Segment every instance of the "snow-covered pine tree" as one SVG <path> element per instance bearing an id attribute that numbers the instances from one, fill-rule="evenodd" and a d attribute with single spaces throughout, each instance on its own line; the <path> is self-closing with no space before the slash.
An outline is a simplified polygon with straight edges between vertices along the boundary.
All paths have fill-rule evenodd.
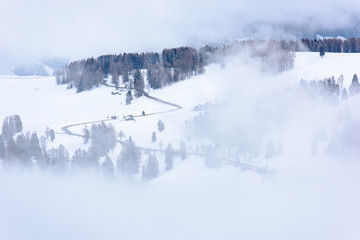
<path id="1" fill-rule="evenodd" d="M 127 175 L 134 175 L 138 173 L 139 172 L 140 162 L 141 151 L 138 149 L 130 136 L 128 140 L 126 140 L 122 148 L 122 150 L 117 160 L 117 167 L 119 171 Z"/>
<path id="2" fill-rule="evenodd" d="M 158 130 L 161 132 L 165 129 L 165 125 L 160 119 L 158 122 Z"/>
<path id="3" fill-rule="evenodd" d="M 151 152 L 148 156 L 147 162 L 146 163 L 143 167 L 142 176 L 142 180 L 144 181 L 151 180 L 157 177 L 159 173 L 159 166 L 158 161 L 155 154 L 151 154 Z"/>

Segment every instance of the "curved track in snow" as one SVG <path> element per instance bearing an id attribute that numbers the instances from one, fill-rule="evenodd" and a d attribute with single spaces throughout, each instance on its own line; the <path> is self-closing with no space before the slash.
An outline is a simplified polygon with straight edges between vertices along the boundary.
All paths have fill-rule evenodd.
<path id="1" fill-rule="evenodd" d="M 148 98 L 153 100 L 170 106 L 175 107 L 175 109 L 168 110 L 164 111 L 157 112 L 147 113 L 143 115 L 133 115 L 133 119 L 144 117 L 152 115 L 154 115 L 172 112 L 175 111 L 182 109 L 182 106 L 172 103 L 168 102 L 152 96 L 145 92 L 143 92 L 143 95 Z M 68 125 L 61 128 L 64 133 L 68 135 L 74 136 L 83 137 L 83 135 L 74 133 L 69 130 L 69 128 L 77 126 L 85 125 L 90 124 L 98 123 L 108 121 L 115 121 L 115 120 L 119 121 L 119 118 L 113 119 L 107 119 L 109 118 L 100 120 L 84 122 Z M 120 119 L 120 121 L 127 121 L 124 119 Z M 112 86 L 106 84 L 105 86 L 107 86 L 112 87 Z"/>
<path id="2" fill-rule="evenodd" d="M 179 110 L 183 108 L 183 107 L 177 104 L 173 103 L 151 96 L 147 92 L 143 92 L 144 96 L 155 101 L 174 107 L 174 109 L 164 111 L 148 113 L 144 115 L 133 115 L 134 122 L 136 118 L 146 117 L 147 116 L 160 114 L 167 113 Z M 245 163 L 238 162 L 237 163 L 233 160 L 222 157 L 220 157 L 223 161 L 230 165 L 238 165 L 241 169 L 246 170 L 251 170 L 256 172 L 260 174 L 269 174 L 273 173 L 273 171 L 263 167 L 260 167 Z M 124 122 L 128 120 L 118 118 L 114 119 L 107 119 L 92 121 L 78 123 L 65 126 L 61 128 L 64 133 L 71 136 L 84 137 L 83 135 L 71 132 L 69 128 L 77 126 L 104 122 L 107 121 L 119 121 Z M 140 150 L 158 152 L 166 152 L 163 150 L 159 149 L 136 147 Z M 205 153 L 187 152 L 187 155 L 195 155 L 205 157 Z M 108 87 L 115 88 L 115 87 L 110 85 L 103 81 L 101 84 Z M 126 142 L 119 140 L 116 141 L 122 145 Z M 123 87 L 119 87 L 122 89 L 127 89 Z"/>

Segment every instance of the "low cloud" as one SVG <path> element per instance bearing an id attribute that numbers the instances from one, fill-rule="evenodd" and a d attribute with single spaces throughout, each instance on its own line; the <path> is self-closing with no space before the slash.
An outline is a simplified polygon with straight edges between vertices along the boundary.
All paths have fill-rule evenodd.
<path id="1" fill-rule="evenodd" d="M 125 51 L 157 51 L 167 47 L 174 47 L 182 45 L 198 45 L 216 42 L 221 43 L 242 37 L 281 37 L 291 38 L 294 32 L 308 33 L 317 29 L 354 28 L 358 25 L 359 21 L 356 17 L 360 11 L 360 6 L 356 0 L 336 1 L 312 1 L 292 2 L 281 0 L 271 1 L 227 0 L 219 2 L 214 0 L 197 2 L 186 0 L 166 1 L 162 0 L 148 1 L 140 0 L 128 2 L 110 0 L 100 1 L 63 1 L 51 2 L 40 0 L 30 1 L 18 0 L 14 1 L 4 0 L 0 12 L 0 30 L 2 37 L 0 41 L 0 52 L 18 58 L 53 56 L 76 58 L 92 56 L 109 53 L 117 53 Z"/>

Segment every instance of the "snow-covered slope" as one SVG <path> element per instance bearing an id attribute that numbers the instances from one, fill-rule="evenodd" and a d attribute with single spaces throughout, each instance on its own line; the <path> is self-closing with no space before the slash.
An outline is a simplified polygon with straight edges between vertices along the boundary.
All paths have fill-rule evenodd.
<path id="1" fill-rule="evenodd" d="M 54 77 L 34 77 L 0 76 L 0 120 L 11 114 L 19 114 L 24 122 L 24 130 L 31 131 L 43 132 L 47 126 L 55 129 L 57 133 L 62 133 L 61 128 L 66 125 L 107 119 L 113 116 L 123 117 L 129 115 L 141 115 L 142 110 L 146 113 L 155 113 L 173 109 L 175 108 L 144 97 L 135 100 L 129 105 L 125 105 L 125 92 L 120 95 L 111 95 L 112 89 L 104 86 L 87 92 L 76 94 L 74 90 L 66 90 L 64 86 L 56 86 Z M 239 87 L 238 93 L 242 92 L 243 86 L 237 86 L 234 80 L 237 73 L 239 78 L 246 74 L 240 69 L 238 73 L 233 71 L 237 66 L 237 62 L 228 63 L 232 70 L 223 69 L 216 65 L 208 66 L 206 74 L 197 76 L 159 90 L 150 91 L 150 95 L 182 106 L 183 110 L 155 115 L 137 119 L 136 123 L 130 122 L 111 121 L 117 129 L 125 132 L 127 136 L 132 136 L 138 144 L 145 147 L 151 145 L 151 133 L 157 130 L 157 122 L 160 118 L 165 121 L 166 131 L 158 136 L 165 147 L 169 142 L 177 146 L 179 141 L 185 139 L 183 128 L 184 121 L 190 119 L 197 113 L 192 110 L 197 105 L 209 102 L 214 103 L 226 99 L 231 93 L 232 87 Z M 357 64 L 360 60 L 360 54 L 327 53 L 324 58 L 320 58 L 318 53 L 297 53 L 294 69 L 274 77 L 268 76 L 272 79 L 276 79 L 275 84 L 280 84 L 284 86 L 298 84 L 300 79 L 309 80 L 320 80 L 326 77 L 344 75 L 345 79 L 345 86 L 349 86 L 353 74 L 360 73 L 360 69 Z M 81 130 L 82 126 L 72 128 L 76 132 Z M 239 83 L 251 83 L 251 79 L 244 82 L 239 79 Z"/>
<path id="2" fill-rule="evenodd" d="M 125 105 L 125 92 L 120 95 L 111 95 L 112 89 L 104 86 L 94 90 L 77 94 L 72 90 L 66 90 L 64 86 L 56 86 L 54 77 L 32 77 L 0 76 L 0 120 L 11 114 L 19 114 L 24 122 L 24 130 L 29 131 L 36 131 L 41 134 L 47 126 L 54 128 L 57 133 L 61 133 L 63 126 L 80 123 L 107 119 L 113 116 L 117 116 L 121 119 L 128 115 L 141 115 L 142 111 L 146 113 L 157 113 L 173 109 L 175 108 L 144 97 L 135 100 L 129 105 Z M 237 61 L 230 61 L 228 68 L 223 69 L 216 65 L 208 66 L 206 74 L 197 76 L 156 91 L 150 91 L 150 95 L 182 106 L 183 109 L 173 112 L 158 114 L 136 119 L 136 123 L 130 122 L 111 121 L 117 129 L 125 132 L 127 136 L 132 136 L 139 145 L 146 147 L 151 145 L 151 133 L 157 130 L 157 122 L 160 118 L 165 122 L 166 130 L 158 136 L 164 147 L 169 143 L 176 145 L 186 138 L 183 128 L 184 121 L 190 119 L 197 114 L 192 109 L 199 104 L 220 102 L 236 91 L 245 95 L 250 91 L 249 87 L 253 81 L 241 79 L 249 77 L 244 69 L 238 66 Z M 321 59 L 317 53 L 297 53 L 294 69 L 276 76 L 268 76 L 270 84 L 279 84 L 283 86 L 297 85 L 300 79 L 309 80 L 320 80 L 326 77 L 344 75 L 345 79 L 345 86 L 349 86 L 353 74 L 360 73 L 358 65 L 360 54 L 354 54 L 328 53 Z M 71 129 L 79 133 L 84 126 L 78 126 Z M 64 144 L 68 141 L 65 139 L 74 137 L 63 136 Z M 239 72 L 234 72 L 234 69 L 239 69 Z"/>
<path id="3" fill-rule="evenodd" d="M 129 105 L 125 105 L 125 91 L 120 95 L 111 95 L 112 89 L 104 86 L 90 91 L 76 94 L 74 89 L 66 90 L 64 86 L 56 86 L 54 77 L 32 77 L 0 76 L 0 119 L 12 114 L 20 114 L 25 131 L 37 131 L 40 135 L 48 125 L 56 131 L 56 140 L 47 147 L 63 144 L 72 153 L 77 147 L 86 148 L 81 138 L 63 134 L 62 127 L 74 124 L 103 120 L 113 124 L 118 132 L 122 130 L 127 137 L 131 135 L 137 146 L 155 149 L 164 149 L 169 143 L 178 149 L 180 141 L 185 141 L 189 149 L 203 151 L 201 144 L 213 144 L 212 140 L 189 134 L 184 124 L 200 114 L 192 108 L 205 103 L 227 103 L 213 117 L 212 131 L 224 139 L 233 138 L 246 143 L 255 141 L 259 146 L 259 152 L 250 157 L 243 154 L 240 160 L 255 166 L 265 166 L 276 171 L 274 175 L 263 176 L 253 171 L 246 171 L 223 164 L 222 169 L 211 169 L 204 167 L 203 155 L 191 155 L 184 162 L 177 158 L 173 171 L 163 171 L 163 156 L 157 152 L 161 170 L 161 176 L 148 184 L 109 183 L 89 177 L 68 176 L 56 178 L 45 175 L 8 175 L 0 171 L 0 194 L 0 230 L 7 239 L 100 239 L 310 239 L 357 239 L 359 235 L 360 195 L 355 186 L 359 179 L 359 163 L 346 157 L 339 158 L 330 156 L 329 146 L 340 148 L 342 143 L 349 143 L 348 137 L 357 141 L 355 136 L 341 130 L 349 124 L 360 121 L 359 96 L 334 104 L 329 104 L 324 100 L 298 93 L 297 87 L 300 80 L 321 80 L 326 77 L 344 75 L 346 88 L 350 84 L 353 74 L 359 74 L 360 54 L 327 54 L 322 58 L 316 53 L 297 53 L 294 69 L 274 76 L 258 72 L 256 66 L 245 64 L 243 59 L 229 59 L 225 68 L 217 65 L 208 66 L 206 73 L 158 90 L 151 90 L 150 95 L 181 106 L 177 111 L 175 107 L 144 97 L 136 99 Z M 274 157 L 266 157 L 268 139 L 281 144 L 282 150 Z M 218 154 L 222 157 L 232 158 L 231 148 L 220 145 Z M 125 115 L 142 115 L 142 111 L 155 114 L 143 117 L 135 117 L 136 121 L 121 121 Z M 162 133 L 156 129 L 159 118 L 165 123 L 165 129 Z M 75 133 L 80 133 L 85 124 L 68 128 Z M 151 132 L 156 132 L 158 141 L 151 143 Z M 120 151 L 119 146 L 110 156 L 114 160 Z M 111 121 L 111 116 L 119 117 Z"/>
<path id="4" fill-rule="evenodd" d="M 3 59 L 0 63 L 0 75 L 7 75 L 30 76 L 51 76 L 55 75 L 55 72 L 64 67 L 68 63 L 68 59 L 50 58 L 39 60 L 32 60 L 22 61 L 14 59 L 12 60 L 7 60 Z"/>

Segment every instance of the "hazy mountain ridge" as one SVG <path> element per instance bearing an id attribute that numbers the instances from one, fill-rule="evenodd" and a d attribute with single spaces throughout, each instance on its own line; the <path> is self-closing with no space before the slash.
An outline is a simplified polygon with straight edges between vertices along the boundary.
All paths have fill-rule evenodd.
<path id="1" fill-rule="evenodd" d="M 0 75 L 7 75 L 30 76 L 51 76 L 55 75 L 57 71 L 63 68 L 68 62 L 68 60 L 60 58 L 46 58 L 39 60 L 30 60 L 24 61 L 12 60 L 9 65 L 9 61 L 3 62 L 0 66 Z"/>

